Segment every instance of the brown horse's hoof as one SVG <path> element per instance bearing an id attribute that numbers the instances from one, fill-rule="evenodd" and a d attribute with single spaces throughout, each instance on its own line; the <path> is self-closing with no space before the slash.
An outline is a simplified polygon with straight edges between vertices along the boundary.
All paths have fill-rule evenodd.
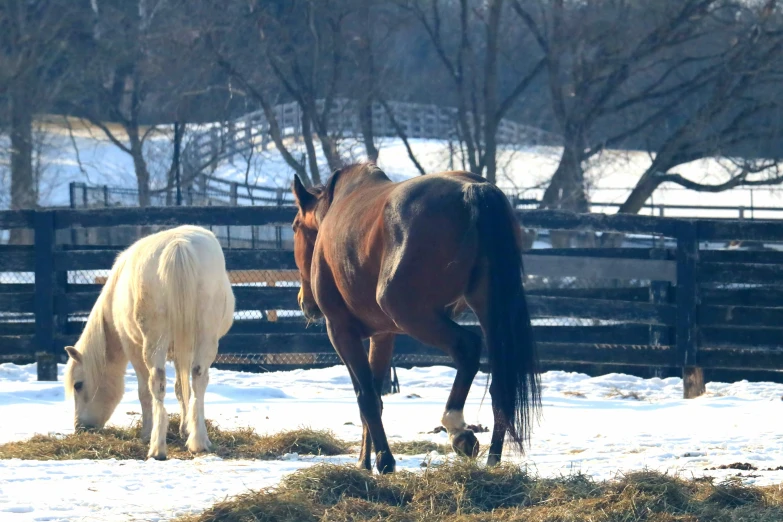
<path id="1" fill-rule="evenodd" d="M 378 452 L 376 456 L 376 468 L 380 474 L 386 474 L 393 473 L 396 468 L 396 461 L 393 456 L 390 452 Z"/>
<path id="2" fill-rule="evenodd" d="M 461 456 L 466 456 L 472 458 L 477 458 L 479 451 L 479 443 L 474 433 L 470 430 L 466 430 L 453 437 L 452 442 L 452 447 L 457 454 Z"/>

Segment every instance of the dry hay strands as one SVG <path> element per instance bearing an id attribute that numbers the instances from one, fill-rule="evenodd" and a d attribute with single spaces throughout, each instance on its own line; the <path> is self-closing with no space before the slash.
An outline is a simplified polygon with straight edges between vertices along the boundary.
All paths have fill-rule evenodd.
<path id="1" fill-rule="evenodd" d="M 129 427 L 110 426 L 103 429 L 64 435 L 36 435 L 29 439 L 0 445 L 0 459 L 47 460 L 102 459 L 145 460 L 148 450 L 148 444 L 141 441 L 141 422 L 137 421 Z M 331 431 L 303 428 L 266 435 L 259 435 L 251 428 L 224 430 L 207 419 L 207 431 L 213 446 L 208 453 L 226 459 L 275 459 L 290 453 L 327 456 L 350 454 L 357 445 L 337 438 Z M 392 450 L 395 454 L 408 455 L 419 455 L 435 451 L 445 455 L 452 451 L 449 446 L 424 440 L 392 442 Z M 170 421 L 167 434 L 168 458 L 191 459 L 198 456 L 188 451 L 179 435 L 179 414 L 170 415 Z"/>
<path id="2" fill-rule="evenodd" d="M 277 487 L 242 495 L 219 503 L 201 514 L 182 518 L 179 522 L 320 521 L 450 521 L 573 522 L 590 520 L 597 522 L 724 522 L 744 520 L 756 522 L 783 521 L 783 496 L 778 487 L 757 487 L 741 485 L 737 480 L 716 484 L 710 479 L 685 480 L 674 476 L 646 471 L 632 473 L 612 481 L 596 481 L 582 474 L 550 479 L 535 478 L 518 466 L 504 464 L 491 469 L 464 459 L 457 459 L 423 472 L 399 471 L 395 474 L 380 476 L 349 466 L 320 464 L 289 474 Z"/>
<path id="3" fill-rule="evenodd" d="M 446 444 L 442 444 L 426 440 L 414 440 L 412 441 L 398 441 L 390 442 L 390 447 L 392 454 L 415 455 L 427 454 L 434 451 L 442 455 L 447 455 L 453 452 L 452 447 Z"/>
<path id="4" fill-rule="evenodd" d="M 618 398 L 628 400 L 644 401 L 645 397 L 638 392 L 633 390 L 627 391 L 621 389 L 613 385 L 604 395 L 604 397 L 609 398 Z"/>
<path id="5" fill-rule="evenodd" d="M 116 459 L 146 459 L 148 444 L 141 441 L 141 425 L 139 421 L 127 428 L 113 427 L 65 435 L 37 435 L 27 440 L 0 445 L 0 459 L 17 458 L 27 460 Z M 213 446 L 208 453 L 226 459 L 274 459 L 289 453 L 312 455 L 339 455 L 349 453 L 349 444 L 335 437 L 330 431 L 306 429 L 291 430 L 271 435 L 259 435 L 251 428 L 224 430 L 207 420 L 207 431 Z M 188 451 L 179 435 L 180 418 L 176 414 L 171 416 L 167 434 L 168 458 L 191 459 L 198 456 Z"/>

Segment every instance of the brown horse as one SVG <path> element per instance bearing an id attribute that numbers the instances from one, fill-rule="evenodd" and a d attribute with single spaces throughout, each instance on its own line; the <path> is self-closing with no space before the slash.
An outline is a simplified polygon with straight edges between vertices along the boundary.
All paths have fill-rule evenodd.
<path id="1" fill-rule="evenodd" d="M 486 339 L 492 379 L 490 389 L 494 419 L 488 465 L 499 463 L 506 432 L 521 450 L 528 437 L 533 413 L 540 405 L 537 357 L 522 281 L 521 230 L 506 195 L 483 178 L 467 172 L 445 172 L 394 183 L 373 163 L 354 164 L 334 172 L 324 186 L 307 189 L 297 177 L 292 186 L 299 212 L 293 222 L 295 259 L 301 278 L 299 305 L 307 320 L 325 318 L 329 339 L 349 370 L 356 393 L 364 430 L 359 464 L 369 470 L 372 443 L 376 451 L 376 466 L 380 473 L 394 472 L 396 462 L 390 451 L 381 418 L 380 386 L 390 367 L 395 335 L 403 333 L 429 345 L 442 349 L 453 358 L 457 372 L 442 420 L 456 453 L 476 457 L 480 444 L 464 422 L 463 409 L 470 388 L 479 367 L 483 338 L 453 321 L 455 315 L 467 304 L 477 315 Z M 370 338 L 369 358 L 361 341 Z"/>

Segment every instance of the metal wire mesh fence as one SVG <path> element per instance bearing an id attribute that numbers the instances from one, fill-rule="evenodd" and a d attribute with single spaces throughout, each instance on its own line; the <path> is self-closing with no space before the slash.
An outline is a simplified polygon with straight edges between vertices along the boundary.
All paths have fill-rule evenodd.
<path id="1" fill-rule="evenodd" d="M 201 175 L 197 181 L 183 188 L 181 204 L 185 206 L 234 206 L 238 205 L 261 206 L 281 206 L 294 204 L 289 191 L 278 188 L 246 185 Z M 289 249 L 293 248 L 291 227 L 279 226 L 233 226 L 209 227 L 216 235 L 224 248 L 263 249 Z M 135 207 L 139 205 L 139 190 L 121 187 L 95 186 L 75 182 L 70 184 L 70 208 L 81 208 Z M 59 243 L 74 245 L 127 245 L 150 232 L 155 231 L 160 227 L 147 227 L 143 230 L 139 227 L 122 226 L 107 228 L 98 227 L 80 230 L 60 231 L 58 237 Z M 149 196 L 149 206 L 172 206 L 177 204 L 173 187 L 166 190 L 153 190 Z"/>
<path id="2" fill-rule="evenodd" d="M 555 294 L 564 295 L 562 291 L 573 290 L 606 290 L 631 289 L 636 288 L 640 289 L 649 288 L 651 281 L 638 279 L 632 280 L 624 280 L 589 277 L 547 277 L 526 275 L 525 280 L 525 289 L 528 294 L 546 295 L 548 290 Z M 616 321 L 612 321 L 596 319 L 587 319 L 576 317 L 548 316 L 546 317 L 537 317 L 532 321 L 535 326 L 594 326 L 616 324 Z"/>

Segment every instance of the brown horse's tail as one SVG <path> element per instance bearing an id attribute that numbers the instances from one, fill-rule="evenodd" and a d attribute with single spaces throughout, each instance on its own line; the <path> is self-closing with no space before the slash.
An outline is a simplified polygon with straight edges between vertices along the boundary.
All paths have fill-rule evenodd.
<path id="1" fill-rule="evenodd" d="M 486 183 L 476 183 L 465 187 L 465 199 L 479 233 L 480 256 L 484 256 L 488 263 L 488 280 L 487 312 L 483 327 L 488 351 L 492 381 L 490 388 L 494 408 L 505 424 L 506 431 L 522 452 L 524 441 L 529 441 L 533 415 L 540 407 L 540 386 L 537 351 L 522 280 L 523 266 L 518 224 L 514 211 L 505 195 L 493 185 Z"/>

